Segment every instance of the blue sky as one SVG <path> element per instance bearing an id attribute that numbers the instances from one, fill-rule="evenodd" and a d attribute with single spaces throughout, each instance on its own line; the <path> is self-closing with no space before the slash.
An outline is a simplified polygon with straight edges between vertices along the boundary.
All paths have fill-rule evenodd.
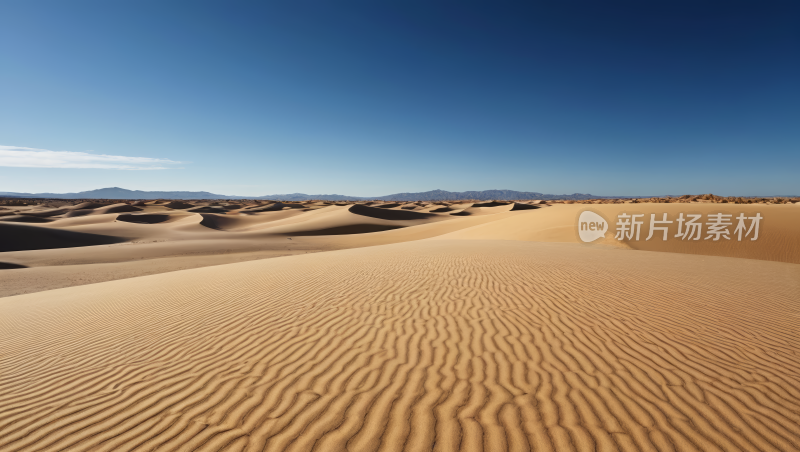
<path id="1" fill-rule="evenodd" d="M 561 194 L 577 192 L 607 195 L 714 193 L 725 195 L 800 194 L 800 9 L 796 1 L 706 2 L 572 2 L 338 1 L 254 2 L 232 1 L 68 1 L 3 0 L 0 12 L 0 191 L 68 192 L 113 186 L 144 190 L 204 190 L 232 196 L 298 192 L 365 196 L 438 189 L 457 191 L 500 188 Z"/>

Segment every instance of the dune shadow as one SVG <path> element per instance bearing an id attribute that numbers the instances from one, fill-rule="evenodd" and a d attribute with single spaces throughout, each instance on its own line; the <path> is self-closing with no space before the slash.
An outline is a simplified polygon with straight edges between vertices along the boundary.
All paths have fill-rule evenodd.
<path id="1" fill-rule="evenodd" d="M 99 215 L 103 214 L 120 213 L 138 212 L 143 210 L 143 209 L 125 204 L 119 205 L 112 205 L 94 209 L 92 214 Z"/>
<path id="2" fill-rule="evenodd" d="M 502 202 L 493 201 L 489 202 L 481 203 L 476 203 L 471 206 L 472 207 L 494 207 L 505 206 L 511 204 L 510 202 Z"/>
<path id="3" fill-rule="evenodd" d="M 355 224 L 309 231 L 303 231 L 295 232 L 285 235 L 298 236 L 312 236 L 335 235 L 346 235 L 363 234 L 375 232 L 379 232 L 403 228 L 404 226 L 370 224 L 369 224 Z"/>
<path id="4" fill-rule="evenodd" d="M 62 215 L 70 211 L 71 209 L 61 208 L 59 209 L 55 209 L 40 211 L 27 211 L 21 214 L 26 216 L 46 218 L 54 216 Z"/>
<path id="5" fill-rule="evenodd" d="M 162 214 L 144 214 L 140 215 L 126 214 L 121 214 L 116 217 L 116 220 L 130 223 L 143 224 L 155 224 L 162 223 L 170 219 L 170 215 Z"/>
<path id="6" fill-rule="evenodd" d="M 42 217 L 25 215 L 13 215 L 7 216 L 0 217 L 0 222 L 19 223 L 48 223 L 54 220 Z"/>
<path id="7" fill-rule="evenodd" d="M 248 208 L 243 210 L 242 213 L 254 213 L 276 211 L 284 210 L 285 208 L 296 209 L 304 209 L 307 207 L 303 205 L 295 203 L 288 203 L 276 202 L 276 203 L 258 207 L 254 208 Z"/>
<path id="8" fill-rule="evenodd" d="M 72 218 L 76 217 L 85 216 L 93 213 L 95 209 L 78 209 L 76 210 L 72 210 L 63 215 L 63 218 Z"/>
<path id="9" fill-rule="evenodd" d="M 223 214 L 227 213 L 227 210 L 221 207 L 203 206 L 205 207 L 198 207 L 186 210 L 187 212 L 196 213 L 216 213 Z"/>
<path id="10" fill-rule="evenodd" d="M 180 210 L 189 209 L 195 207 L 195 205 L 180 201 L 171 201 L 163 206 L 172 209 Z"/>
<path id="11" fill-rule="evenodd" d="M 386 220 L 420 220 L 427 219 L 437 216 L 432 214 L 406 210 L 389 210 L 361 205 L 356 204 L 348 208 L 349 212 L 359 215 L 374 218 Z"/>
<path id="12" fill-rule="evenodd" d="M 126 242 L 125 238 L 58 229 L 54 229 L 25 224 L 0 222 L 0 252 L 2 252 L 80 247 L 84 246 L 105 245 Z"/>
<path id="13" fill-rule="evenodd" d="M 533 210 L 541 208 L 541 206 L 537 205 L 525 204 L 519 203 L 515 203 L 513 208 L 510 210 L 512 211 L 529 210 Z"/>

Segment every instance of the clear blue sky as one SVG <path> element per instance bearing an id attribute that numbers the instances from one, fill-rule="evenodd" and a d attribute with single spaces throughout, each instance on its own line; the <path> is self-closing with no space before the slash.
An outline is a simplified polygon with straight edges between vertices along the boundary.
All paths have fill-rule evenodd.
<path id="1" fill-rule="evenodd" d="M 458 191 L 500 188 L 560 194 L 578 192 L 606 195 L 713 193 L 728 195 L 800 194 L 800 3 L 761 1 L 570 2 L 374 1 L 70 1 L 3 0 L 0 11 L 0 191 L 67 192 L 114 186 L 145 190 L 204 190 L 232 196 L 298 192 L 365 196 L 436 189 Z"/>

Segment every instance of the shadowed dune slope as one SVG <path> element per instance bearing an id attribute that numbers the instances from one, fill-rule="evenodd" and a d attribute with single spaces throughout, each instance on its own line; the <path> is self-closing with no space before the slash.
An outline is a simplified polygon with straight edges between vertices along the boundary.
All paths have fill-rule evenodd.
<path id="1" fill-rule="evenodd" d="M 67 208 L 73 210 L 94 209 L 103 207 L 107 205 L 103 203 L 88 202 L 84 202 Z M 140 201 L 131 205 L 144 205 L 144 202 Z"/>
<path id="2" fill-rule="evenodd" d="M 486 207 L 477 204 L 459 211 L 457 212 L 450 213 L 450 215 L 460 216 L 483 215 L 489 215 L 511 211 L 515 204 L 486 203 Z"/>
<path id="3" fill-rule="evenodd" d="M 443 216 L 398 210 L 390 210 L 383 212 L 378 209 L 364 207 L 371 215 L 364 215 L 352 212 L 352 206 L 330 206 L 323 208 L 306 212 L 301 215 L 268 224 L 266 228 L 260 229 L 260 233 L 272 235 L 295 236 L 316 236 L 365 234 L 413 226 L 450 219 Z"/>
<path id="4" fill-rule="evenodd" d="M 529 210 L 533 210 L 541 208 L 541 206 L 539 205 L 535 205 L 524 203 L 514 203 L 512 210 L 511 208 L 512 211 Z"/>
<path id="5" fill-rule="evenodd" d="M 267 205 L 244 209 L 242 213 L 253 213 L 264 212 L 279 211 L 281 210 L 286 206 L 281 203 L 272 203 Z"/>
<path id="6" fill-rule="evenodd" d="M 307 230 L 297 230 L 285 233 L 286 235 L 303 236 L 321 236 L 344 235 L 366 234 L 371 233 L 387 231 L 403 228 L 405 226 L 399 225 L 368 223 L 361 223 L 356 222 L 345 225 L 325 227 L 324 228 Z"/>
<path id="7" fill-rule="evenodd" d="M 46 217 L 42 217 L 27 215 L 5 215 L 0 217 L 0 221 L 4 222 L 15 223 L 48 223 L 54 220 Z"/>
<path id="8" fill-rule="evenodd" d="M 136 207 L 122 203 L 120 204 L 116 204 L 95 209 L 92 214 L 95 215 L 99 215 L 113 213 L 125 213 L 142 211 L 142 208 Z"/>
<path id="9" fill-rule="evenodd" d="M 513 203 L 508 202 L 504 202 L 490 201 L 491 202 L 475 203 L 471 206 L 474 207 L 495 207 L 504 206 L 512 204 Z"/>
<path id="10" fill-rule="evenodd" d="M 205 206 L 193 208 L 186 211 L 196 213 L 221 213 L 223 214 L 227 212 L 226 208 L 221 207 Z"/>
<path id="11" fill-rule="evenodd" d="M 0 299 L 0 450 L 371 451 L 485 450 L 590 451 L 622 450 L 707 451 L 797 451 L 800 447 L 800 359 L 797 355 L 800 265 L 764 261 L 618 250 L 535 242 L 434 240 L 210 267 Z"/>
<path id="12" fill-rule="evenodd" d="M 189 217 L 192 215 L 188 215 L 179 213 L 177 214 L 121 214 L 116 217 L 116 221 L 121 221 L 129 223 L 148 224 L 152 224 L 169 223 L 181 220 Z"/>
<path id="13" fill-rule="evenodd" d="M 162 223 L 166 221 L 170 218 L 170 215 L 164 214 L 146 214 L 138 215 L 124 214 L 116 216 L 116 220 L 126 222 L 132 223 L 147 224 L 155 224 Z"/>
<path id="14" fill-rule="evenodd" d="M 456 209 L 454 209 L 448 206 L 432 205 L 422 210 L 432 213 L 441 213 L 450 212 Z"/>
<path id="15" fill-rule="evenodd" d="M 437 215 L 424 213 L 408 210 L 394 210 L 382 208 L 378 208 L 361 205 L 353 205 L 348 210 L 352 213 L 359 215 L 387 220 L 423 220 L 437 217 Z"/>
<path id="16" fill-rule="evenodd" d="M 34 210 L 25 211 L 24 214 L 30 216 L 43 218 L 47 218 L 53 216 L 62 215 L 68 212 L 73 209 L 63 208 L 58 209 L 50 209 L 38 211 Z"/>
<path id="17" fill-rule="evenodd" d="M 222 231 L 245 231 L 267 227 L 269 223 L 301 215 L 306 212 L 298 209 L 286 209 L 288 210 L 264 211 L 258 214 L 248 215 L 234 215 L 236 216 L 225 215 L 209 214 L 203 213 L 200 224 L 205 227 Z"/>
<path id="18" fill-rule="evenodd" d="M 0 223 L 0 252 L 78 247 L 97 245 L 105 245 L 123 242 L 127 239 L 99 234 L 87 233 L 22 224 L 6 223 Z"/>
<path id="19" fill-rule="evenodd" d="M 80 217 L 90 215 L 96 211 L 93 209 L 75 209 L 69 211 L 63 215 L 63 218 L 69 218 Z"/>
<path id="20" fill-rule="evenodd" d="M 142 209 L 123 203 L 105 206 L 101 206 L 96 208 L 87 208 L 77 209 L 72 207 L 45 211 L 36 211 L 26 212 L 25 215 L 44 217 L 63 216 L 63 218 L 69 218 L 90 215 L 100 215 L 114 213 L 122 213 L 142 211 Z M 95 205 L 88 203 L 82 203 L 90 206 Z"/>
<path id="21" fill-rule="evenodd" d="M 295 203 L 286 203 L 276 202 L 274 203 L 270 203 L 266 205 L 260 206 L 255 206 L 249 207 L 242 209 L 242 213 L 251 213 L 266 212 L 286 210 L 293 209 L 305 209 L 309 206 L 303 204 Z"/>
<path id="22" fill-rule="evenodd" d="M 83 215 L 72 217 L 65 215 L 64 218 L 57 219 L 47 225 L 48 228 L 67 228 L 89 224 L 110 223 L 116 220 L 119 215 L 111 213 L 113 214 L 95 215 Z M 116 235 L 112 233 L 107 235 Z M 108 231 L 113 233 L 113 230 Z"/>
<path id="23" fill-rule="evenodd" d="M 182 201 L 172 201 L 164 205 L 166 207 L 171 209 L 175 209 L 179 210 L 188 209 L 195 207 L 194 204 L 192 204 Z"/>

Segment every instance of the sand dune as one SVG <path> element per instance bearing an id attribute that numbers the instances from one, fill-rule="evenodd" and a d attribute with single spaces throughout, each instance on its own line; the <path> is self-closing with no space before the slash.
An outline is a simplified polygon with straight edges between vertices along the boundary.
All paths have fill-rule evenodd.
<path id="1" fill-rule="evenodd" d="M 46 217 L 43 217 L 27 215 L 5 215 L 0 217 L 0 221 L 4 222 L 27 223 L 46 223 L 54 221 Z"/>
<path id="2" fill-rule="evenodd" d="M 226 209 L 222 207 L 210 206 L 204 206 L 192 208 L 187 210 L 188 212 L 197 213 L 216 213 L 223 214 L 228 213 Z"/>
<path id="3" fill-rule="evenodd" d="M 234 231 L 241 232 L 259 229 L 265 227 L 268 223 L 293 217 L 305 213 L 301 210 L 295 209 L 290 209 L 286 210 L 280 210 L 264 211 L 265 213 L 259 215 L 241 216 L 233 216 L 209 214 L 202 214 L 203 219 L 199 224 L 213 229 L 225 231 Z"/>
<path id="4" fill-rule="evenodd" d="M 426 239 L 499 219 L 517 213 L 468 217 L 437 216 L 434 220 L 389 221 L 375 220 L 348 212 L 349 206 L 328 206 L 306 212 L 295 209 L 261 213 L 254 216 L 215 216 L 216 224 L 200 224 L 207 220 L 202 215 L 163 210 L 155 214 L 144 213 L 135 215 L 167 215 L 181 219 L 164 223 L 140 224 L 117 221 L 114 214 L 57 220 L 47 225 L 72 231 L 103 235 L 116 234 L 123 243 L 107 246 L 92 246 L 54 250 L 30 250 L 4 253 L 0 260 L 31 268 L 0 273 L 0 297 L 130 277 L 168 271 L 278 256 L 371 246 Z M 360 234 L 340 234 L 336 235 L 302 234 L 304 227 L 319 231 L 334 227 L 347 227 L 364 221 L 374 221 L 388 226 L 385 231 Z M 141 263 L 156 260 L 151 267 Z"/>
<path id="5" fill-rule="evenodd" d="M 30 267 L 0 274 L 0 296 L 110 280 L 116 270 L 120 278 L 153 273 L 137 262 L 152 259 L 163 259 L 155 268 L 170 272 L 168 262 L 175 262 L 174 270 L 240 261 L 245 256 L 256 258 L 380 245 L 435 238 L 450 239 L 540 241 L 577 243 L 576 221 L 580 211 L 591 208 L 612 222 L 619 212 L 670 214 L 672 218 L 680 211 L 704 213 L 739 210 L 751 215 L 758 210 L 765 216 L 762 237 L 756 242 L 688 242 L 675 239 L 667 241 L 616 241 L 612 227 L 606 237 L 586 246 L 610 246 L 621 248 L 749 258 L 800 263 L 800 237 L 796 232 L 800 211 L 799 205 L 671 204 L 546 205 L 534 203 L 493 202 L 487 203 L 459 202 L 434 204 L 408 203 L 337 204 L 321 202 L 297 203 L 193 203 L 196 207 L 220 209 L 219 213 L 196 213 L 197 208 L 175 210 L 167 207 L 167 203 L 141 202 L 139 207 L 122 204 L 86 203 L 56 208 L 66 211 L 61 215 L 38 217 L 27 214 L 54 208 L 23 207 L 3 211 L 0 224 L 28 222 L 43 228 L 87 234 L 67 236 L 60 234 L 57 241 L 6 237 L 6 252 L 0 261 Z M 60 269 L 56 267 L 86 265 L 96 263 L 119 263 L 103 271 L 81 272 L 80 268 Z M 51 267 L 54 276 L 48 280 L 47 270 L 34 268 Z M 402 209 L 403 205 L 414 205 L 420 209 Z M 72 283 L 66 275 L 77 275 Z M 107 237 L 98 242 L 90 237 Z M 76 212 L 87 212 L 78 216 L 71 216 Z M 45 231 L 33 230 L 42 235 Z"/>
<path id="6" fill-rule="evenodd" d="M 528 210 L 533 210 L 541 208 L 543 206 L 530 203 L 514 203 L 514 204 L 511 210 L 513 211 Z"/>
<path id="7" fill-rule="evenodd" d="M 194 204 L 189 203 L 181 201 L 172 201 L 168 203 L 163 206 L 166 207 L 170 209 L 178 209 L 180 210 L 187 209 L 195 207 Z"/>
<path id="8" fill-rule="evenodd" d="M 0 220 L 0 451 L 42 450 L 415 451 L 483 450 L 488 451 L 800 451 L 800 237 L 800 204 L 734 204 L 708 196 L 679 202 L 563 204 L 532 202 L 349 203 L 211 202 L 156 201 L 8 207 Z M 679 213 L 759 213 L 764 218 L 758 241 L 648 240 L 614 239 L 614 222 L 620 213 L 675 216 Z M 579 241 L 577 217 L 588 208 L 612 224 L 605 237 L 588 244 Z"/>
<path id="9" fill-rule="evenodd" d="M 25 220 L 17 220 L 5 215 L 1 220 L 6 221 L 39 222 L 48 222 L 42 219 L 59 219 L 53 217 L 70 218 L 79 216 L 94 215 L 102 215 L 112 213 L 121 213 L 142 211 L 141 208 L 122 203 L 111 205 L 107 205 L 88 203 L 84 203 L 74 206 L 54 209 L 36 210 L 27 210 L 21 211 L 17 217 Z M 76 208 L 83 205 L 85 207 Z"/>
<path id="10" fill-rule="evenodd" d="M 27 250 L 35 250 L 59 248 L 80 247 L 104 245 L 123 242 L 126 240 L 118 237 L 41 227 L 32 225 L 9 223 L 0 223 L 0 252 L 5 252 Z"/>
<path id="11" fill-rule="evenodd" d="M 63 215 L 63 218 L 69 218 L 85 216 L 89 215 L 95 212 L 95 210 L 93 209 L 74 209 L 76 210 L 71 210 L 67 212 Z"/>
<path id="12" fill-rule="evenodd" d="M 444 213 L 449 212 L 454 210 L 452 207 L 439 205 L 434 204 L 426 207 L 424 207 L 426 208 L 419 210 L 423 212 L 438 213 Z"/>
<path id="13" fill-rule="evenodd" d="M 141 208 L 122 203 L 119 204 L 116 204 L 97 208 L 92 210 L 94 210 L 92 214 L 99 215 L 113 213 L 123 213 L 143 211 Z"/>
<path id="14" fill-rule="evenodd" d="M 469 207 L 459 210 L 459 211 L 450 213 L 450 215 L 462 216 L 479 215 L 488 215 L 511 211 L 514 206 L 513 204 L 491 204 L 488 203 L 484 204 L 475 204 Z"/>
<path id="15" fill-rule="evenodd" d="M 277 202 L 261 206 L 247 207 L 249 208 L 242 209 L 242 213 L 251 213 L 268 212 L 284 210 L 289 209 L 302 209 L 310 207 L 302 204 L 292 203 L 285 203 Z"/>
<path id="16" fill-rule="evenodd" d="M 115 220 L 131 223 L 144 224 L 158 224 L 174 222 L 191 216 L 192 215 L 178 214 L 121 214 L 116 216 Z"/>
<path id="17" fill-rule="evenodd" d="M 62 218 L 54 219 L 47 225 L 47 227 L 54 228 L 60 228 L 60 229 L 83 225 L 103 223 L 112 223 L 121 215 L 112 213 L 111 214 L 95 215 L 81 215 L 73 217 L 68 214 L 64 215 Z M 120 214 L 124 216 L 128 214 Z M 113 230 L 108 231 L 113 233 Z"/>
<path id="18" fill-rule="evenodd" d="M 144 244 L 133 251 L 131 247 L 119 248 L 112 252 L 71 255 L 60 255 L 66 261 L 59 261 L 58 265 L 32 266 L 7 262 L 0 262 L 2 285 L 0 285 L 0 297 L 4 297 L 45 291 L 68 287 L 85 285 L 189 269 L 302 254 L 319 251 L 294 244 L 290 247 L 281 247 L 274 243 L 270 246 L 252 247 L 245 241 L 228 241 L 216 241 L 211 247 L 206 243 L 190 241 L 181 243 L 177 246 L 164 246 L 160 243 Z M 192 246 L 200 245 L 199 250 L 193 253 Z"/>
<path id="19" fill-rule="evenodd" d="M 72 210 L 95 209 L 103 207 L 107 205 L 103 203 L 87 202 L 83 202 L 67 208 Z M 136 203 L 132 203 L 131 205 L 146 205 L 141 201 Z"/>
<path id="20" fill-rule="evenodd" d="M 401 210 L 383 209 L 360 205 L 353 205 L 348 210 L 348 211 L 358 215 L 387 220 L 426 220 L 436 218 L 436 215 L 407 210 Z"/>
<path id="21" fill-rule="evenodd" d="M 502 201 L 501 202 L 495 201 L 491 201 L 489 202 L 484 202 L 476 203 L 472 204 L 472 207 L 492 207 L 507 206 L 512 204 L 514 203 Z"/>
<path id="22" fill-rule="evenodd" d="M 65 214 L 71 211 L 73 209 L 63 208 L 58 209 L 50 209 L 35 211 L 28 211 L 24 212 L 24 215 L 33 217 L 44 218 L 61 215 Z"/>
<path id="23" fill-rule="evenodd" d="M 357 212 L 351 212 L 352 207 L 337 206 L 336 210 L 324 210 L 324 215 L 317 214 L 313 218 L 307 214 L 308 219 L 275 226 L 263 230 L 264 233 L 277 234 L 291 236 L 324 235 L 361 234 L 395 229 L 427 222 L 428 216 L 420 213 L 403 211 L 387 211 L 380 213 L 380 209 L 361 206 L 371 214 L 366 216 L 363 209 L 356 209 Z M 382 218 L 377 215 L 382 215 L 388 218 Z M 413 215 L 413 219 L 406 218 Z M 323 209 L 318 212 L 323 214 Z"/>
<path id="24" fill-rule="evenodd" d="M 603 216 L 609 222 L 610 226 L 605 238 L 593 243 L 640 250 L 735 257 L 800 263 L 800 235 L 797 230 L 800 223 L 800 207 L 793 205 L 665 204 L 605 205 L 559 205 L 506 217 L 494 222 L 458 231 L 443 237 L 448 239 L 507 240 L 557 242 L 580 243 L 576 226 L 580 212 L 590 209 Z M 740 212 L 752 217 L 757 213 L 764 217 L 760 235 L 757 241 L 732 239 L 715 241 L 702 239 L 697 241 L 682 240 L 673 236 L 677 231 L 677 224 L 672 224 L 671 233 L 667 241 L 659 240 L 660 236 L 653 240 L 645 240 L 649 232 L 646 228 L 652 213 L 660 220 L 665 212 L 674 221 L 682 213 L 701 214 L 704 222 L 708 214 L 719 213 L 731 214 L 734 219 Z M 622 213 L 633 214 L 643 214 L 647 223 L 643 228 L 639 240 L 614 240 L 617 215 Z M 733 231 L 735 224 L 728 230 Z"/>
<path id="25" fill-rule="evenodd" d="M 507 240 L 450 240 L 421 241 L 195 269 L 0 299 L 0 450 L 287 450 L 291 451 L 452 450 L 713 450 L 790 451 L 800 449 L 800 360 L 796 352 L 800 306 L 800 266 L 786 263 Z"/>

